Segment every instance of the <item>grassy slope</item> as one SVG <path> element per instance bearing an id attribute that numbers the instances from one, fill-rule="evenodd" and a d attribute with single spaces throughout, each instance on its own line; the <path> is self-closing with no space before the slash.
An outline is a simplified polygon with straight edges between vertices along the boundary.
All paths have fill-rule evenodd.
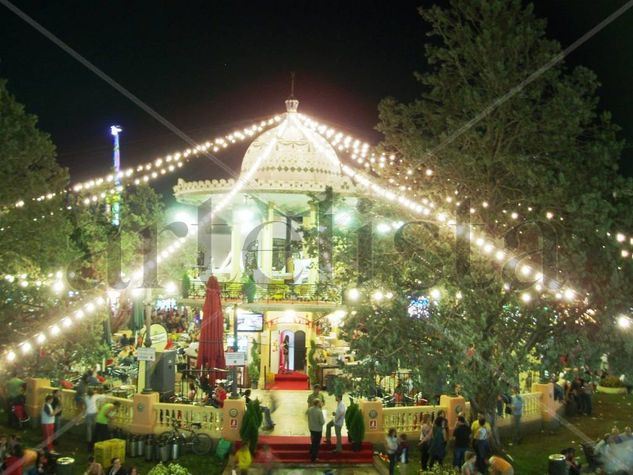
<path id="1" fill-rule="evenodd" d="M 563 420 L 563 426 L 553 433 L 545 432 L 525 436 L 522 444 L 515 446 L 505 446 L 506 453 L 514 460 L 513 465 L 517 474 L 526 475 L 539 475 L 547 473 L 547 457 L 567 447 L 575 447 L 577 455 L 584 464 L 584 458 L 580 444 L 585 441 L 584 437 L 594 440 L 606 433 L 615 425 L 622 431 L 626 425 L 633 426 L 633 395 L 609 395 L 599 394 L 594 397 L 594 408 L 592 417 L 583 416 L 573 417 Z M 410 463 L 408 469 L 408 474 L 417 474 L 419 469 L 419 454 L 418 450 L 412 450 Z M 448 464 L 452 463 L 452 450 L 449 450 L 444 463 Z"/>

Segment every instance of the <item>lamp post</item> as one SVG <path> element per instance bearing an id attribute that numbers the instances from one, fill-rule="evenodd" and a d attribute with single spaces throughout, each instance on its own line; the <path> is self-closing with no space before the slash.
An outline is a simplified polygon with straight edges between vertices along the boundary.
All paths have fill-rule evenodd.
<path id="1" fill-rule="evenodd" d="M 152 343 L 151 336 L 151 328 L 152 298 L 152 288 L 147 288 L 145 292 L 144 311 L 146 331 L 144 341 L 144 346 L 147 348 L 151 348 Z M 152 361 L 146 360 L 145 363 L 145 382 L 143 392 L 145 394 L 153 393 L 151 385 Z"/>
<path id="2" fill-rule="evenodd" d="M 233 307 L 233 333 L 234 341 L 233 350 L 236 354 L 238 350 L 238 336 L 237 327 L 238 323 L 237 314 L 237 303 Z M 237 391 L 237 366 L 232 366 L 231 372 L 232 376 L 231 399 L 238 399 L 239 395 Z"/>
<path id="3" fill-rule="evenodd" d="M 113 155 L 114 175 L 114 181 L 116 192 L 112 200 L 112 226 L 118 227 L 120 223 L 120 201 L 119 188 L 121 184 L 119 173 L 121 168 L 120 165 L 120 152 L 119 135 L 122 131 L 121 127 L 113 124 L 110 128 L 114 143 Z"/>

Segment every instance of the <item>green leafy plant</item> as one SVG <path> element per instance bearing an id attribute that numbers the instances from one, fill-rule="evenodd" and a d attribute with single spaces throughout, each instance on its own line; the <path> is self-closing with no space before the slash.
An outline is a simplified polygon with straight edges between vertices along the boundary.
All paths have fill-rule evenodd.
<path id="1" fill-rule="evenodd" d="M 316 341 L 311 339 L 310 344 L 310 348 L 308 354 L 308 360 L 309 364 L 308 371 L 308 375 L 311 385 L 318 384 L 317 363 L 315 356 L 316 350 Z"/>
<path id="2" fill-rule="evenodd" d="M 251 383 L 252 387 L 257 387 L 259 379 L 260 373 L 260 365 L 261 361 L 259 344 L 253 339 L 252 339 L 250 355 L 250 362 L 248 368 L 249 376 Z"/>
<path id="3" fill-rule="evenodd" d="M 254 302 L 256 294 L 256 284 L 252 275 L 249 274 L 245 279 L 243 283 L 243 291 L 246 298 L 248 304 Z"/>
<path id="4" fill-rule="evenodd" d="M 263 416 L 259 400 L 255 399 L 248 404 L 242 422 L 240 430 L 240 436 L 243 443 L 247 443 L 251 452 L 254 453 L 257 447 L 259 432 L 259 428 L 262 422 Z"/>
<path id="5" fill-rule="evenodd" d="M 159 463 L 159 464 L 153 467 L 148 473 L 148 475 L 192 475 L 190 471 L 184 467 L 178 464 L 172 463 L 168 465 L 164 465 L 163 463 Z"/>
<path id="6" fill-rule="evenodd" d="M 623 385 L 620 379 L 616 376 L 611 375 L 605 377 L 600 380 L 600 386 L 614 388 L 623 387 Z"/>
<path id="7" fill-rule="evenodd" d="M 360 446 L 364 438 L 365 430 L 364 419 L 360 408 L 357 403 L 352 403 L 348 410 L 354 408 L 349 418 L 349 424 L 348 422 L 348 418 L 346 413 L 346 423 L 348 430 L 348 436 L 351 438 L 354 450 L 360 450 Z"/>
<path id="8" fill-rule="evenodd" d="M 191 281 L 189 276 L 187 272 L 186 271 L 183 275 L 181 285 L 182 298 L 188 298 L 191 288 Z"/>

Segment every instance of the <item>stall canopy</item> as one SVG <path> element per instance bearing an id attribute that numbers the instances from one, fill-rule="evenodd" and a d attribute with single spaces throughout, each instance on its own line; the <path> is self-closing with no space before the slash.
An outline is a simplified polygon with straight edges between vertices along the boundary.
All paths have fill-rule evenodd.
<path id="1" fill-rule="evenodd" d="M 217 371 L 218 369 L 225 370 L 226 366 L 224 351 L 224 321 L 220 297 L 220 290 L 218 281 L 215 276 L 210 276 L 206 285 L 206 292 L 205 301 L 203 307 L 203 315 L 199 343 L 197 363 L 198 368 L 205 368 L 210 370 L 209 379 L 211 384 L 218 379 L 225 379 L 226 371 Z"/>

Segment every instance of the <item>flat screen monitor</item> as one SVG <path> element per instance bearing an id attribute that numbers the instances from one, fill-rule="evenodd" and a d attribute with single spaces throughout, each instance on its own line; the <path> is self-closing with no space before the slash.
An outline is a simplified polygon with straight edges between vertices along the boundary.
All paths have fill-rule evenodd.
<path id="1" fill-rule="evenodd" d="M 264 328 L 264 315 L 261 313 L 257 313 L 249 311 L 242 310 L 238 310 L 237 315 L 237 332 L 262 332 Z"/>

